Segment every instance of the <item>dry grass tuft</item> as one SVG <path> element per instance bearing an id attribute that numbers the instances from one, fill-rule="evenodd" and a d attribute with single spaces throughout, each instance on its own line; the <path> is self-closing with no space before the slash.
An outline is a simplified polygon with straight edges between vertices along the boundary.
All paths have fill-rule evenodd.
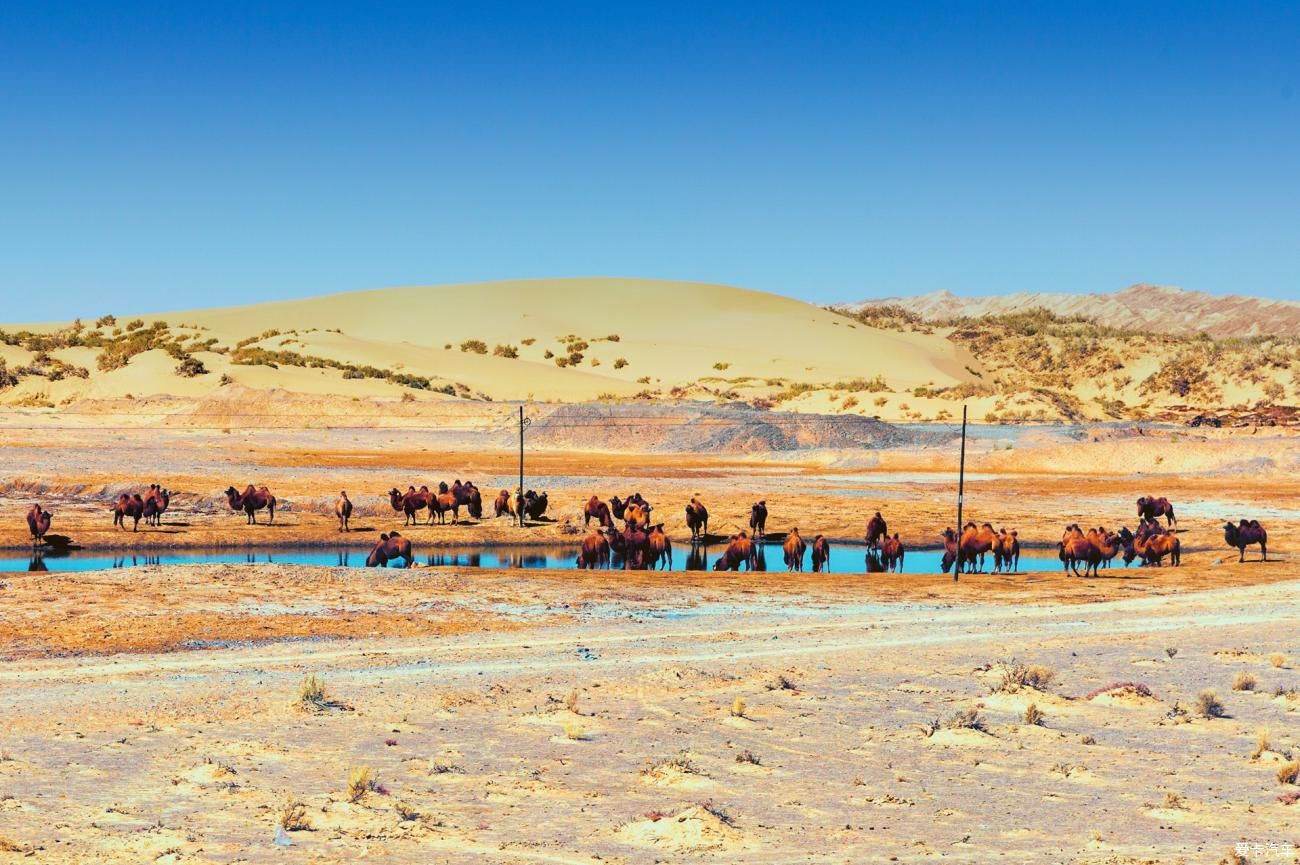
<path id="1" fill-rule="evenodd" d="M 1023 722 L 1028 725 L 1035 726 L 1044 726 L 1045 716 L 1034 703 L 1030 703 L 1025 710 L 1023 718 Z"/>
<path id="2" fill-rule="evenodd" d="M 576 715 L 581 714 L 578 709 L 579 692 L 575 689 L 569 693 L 564 702 L 565 708 L 570 712 Z"/>
<path id="3" fill-rule="evenodd" d="M 1219 718 L 1226 717 L 1226 710 L 1213 690 L 1206 689 L 1199 694 L 1197 700 L 1197 711 L 1203 718 Z"/>
<path id="4" fill-rule="evenodd" d="M 1002 679 L 995 690 L 1006 693 L 1014 693 L 1026 688 L 1040 691 L 1044 691 L 1055 678 L 1055 671 L 1047 667 L 1039 665 L 1026 665 L 1012 661 L 1003 663 Z"/>
<path id="5" fill-rule="evenodd" d="M 394 808 L 401 821 L 414 821 L 419 819 L 421 815 L 417 810 L 408 804 L 398 800 L 394 806 Z"/>
<path id="6" fill-rule="evenodd" d="M 1287 763 L 1279 767 L 1277 773 L 1277 779 L 1280 784 L 1296 784 L 1300 783 L 1300 761 L 1292 760 Z"/>
<path id="7" fill-rule="evenodd" d="M 311 830 L 310 821 L 307 816 L 305 804 L 290 793 L 286 795 L 280 809 L 279 824 L 285 831 L 289 832 Z"/>
<path id="8" fill-rule="evenodd" d="M 747 706 L 744 700 L 740 697 L 736 697 L 733 702 L 730 708 L 730 716 L 744 719 Z"/>
<path id="9" fill-rule="evenodd" d="M 1233 687 L 1233 691 L 1254 691 L 1258 683 L 1254 675 L 1246 671 L 1240 671 L 1234 676 Z"/>
<path id="10" fill-rule="evenodd" d="M 4 836 L 0 836 L 0 852 L 9 852 L 26 854 L 30 852 L 29 848 L 14 841 Z"/>
<path id="11" fill-rule="evenodd" d="M 779 674 L 774 681 L 766 686 L 768 690 L 780 690 L 797 691 L 798 689 L 795 683 L 783 674 Z"/>
<path id="12" fill-rule="evenodd" d="M 349 801 L 355 803 L 360 801 L 370 792 L 376 789 L 378 785 L 377 779 L 371 767 L 367 766 L 351 767 L 348 773 L 347 795 Z"/>
<path id="13" fill-rule="evenodd" d="M 322 679 L 313 673 L 306 676 L 300 685 L 299 692 L 296 704 L 300 709 L 307 711 L 323 711 L 331 709 L 343 709 L 348 708 L 345 704 L 333 699 L 328 693 Z"/>
<path id="14" fill-rule="evenodd" d="M 1285 666 L 1288 657 L 1282 653 L 1279 652 L 1270 654 L 1269 659 L 1273 668 L 1281 668 Z"/>
<path id="15" fill-rule="evenodd" d="M 761 765 L 761 759 L 750 750 L 744 750 L 736 755 L 735 761 L 739 763 L 745 763 L 758 766 Z"/>
<path id="16" fill-rule="evenodd" d="M 1263 753 L 1270 750 L 1271 744 L 1269 730 L 1262 729 L 1257 733 L 1256 746 L 1251 755 L 1251 760 L 1258 760 Z"/>
<path id="17" fill-rule="evenodd" d="M 1168 791 L 1165 795 L 1163 803 L 1163 807 L 1167 809 L 1178 810 L 1185 810 L 1186 806 L 1182 796 L 1172 791 Z"/>
<path id="18" fill-rule="evenodd" d="M 681 751 L 675 756 L 658 761 L 648 766 L 643 770 L 642 774 L 650 776 L 656 776 L 670 770 L 683 774 L 708 777 L 706 773 L 695 764 L 686 751 Z M 737 761 L 742 762 L 739 755 Z M 757 765 L 757 757 L 753 762 Z"/>
<path id="19" fill-rule="evenodd" d="M 968 708 L 954 713 L 944 724 L 945 728 L 954 730 L 963 729 L 969 729 L 987 733 L 987 729 L 983 719 L 975 708 Z"/>
<path id="20" fill-rule="evenodd" d="M 1169 659 L 1173 659 L 1178 653 L 1178 648 L 1170 646 L 1172 647 L 1166 647 L 1165 652 Z"/>
<path id="21" fill-rule="evenodd" d="M 572 741 L 583 741 L 587 738 L 587 734 L 583 726 L 575 722 L 570 722 L 565 724 L 563 729 L 566 738 Z"/>
<path id="22" fill-rule="evenodd" d="M 1141 697 L 1152 697 L 1153 693 L 1145 683 L 1129 681 L 1123 681 L 1110 684 L 1096 689 L 1086 695 L 1084 699 L 1090 700 L 1100 695 L 1121 692 L 1130 692 Z"/>
<path id="23" fill-rule="evenodd" d="M 698 806 L 705 811 L 713 816 L 726 826 L 736 826 L 734 817 L 721 806 L 709 799 L 699 802 Z"/>

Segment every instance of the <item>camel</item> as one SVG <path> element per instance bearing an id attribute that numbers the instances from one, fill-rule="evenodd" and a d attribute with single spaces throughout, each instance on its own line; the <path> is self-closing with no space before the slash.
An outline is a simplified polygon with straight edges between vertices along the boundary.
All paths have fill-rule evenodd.
<path id="1" fill-rule="evenodd" d="M 122 493 L 115 504 L 114 511 L 113 525 L 125 529 L 124 520 L 129 517 L 133 519 L 133 531 L 137 531 L 139 522 L 144 515 L 145 503 L 139 494 L 134 495 Z"/>
<path id="2" fill-rule="evenodd" d="M 1020 555 L 1020 544 L 1018 540 L 1018 532 L 1014 529 L 1009 532 L 1004 527 L 999 533 L 994 548 L 994 571 L 1014 573 L 1018 570 L 1018 563 Z"/>
<path id="3" fill-rule="evenodd" d="M 1070 525 L 1064 532 L 1062 541 L 1058 543 L 1058 558 L 1063 562 L 1063 570 L 1074 573 L 1074 575 L 1087 577 L 1090 573 L 1095 577 L 1101 560 L 1101 555 L 1093 541 L 1076 525 Z M 1078 570 L 1078 563 L 1083 563 L 1085 567 L 1082 576 Z"/>
<path id="4" fill-rule="evenodd" d="M 400 493 L 396 487 L 389 491 L 390 503 L 394 511 L 402 511 L 405 517 L 404 525 L 419 524 L 415 514 L 420 510 L 428 508 L 432 500 L 432 495 L 428 491 L 427 487 L 422 487 L 418 493 L 412 485 L 405 494 Z"/>
<path id="5" fill-rule="evenodd" d="M 707 534 L 707 530 L 709 515 L 706 507 L 696 497 L 692 497 L 686 508 L 686 523 L 692 534 L 692 543 L 701 540 L 702 536 Z"/>
<path id="6" fill-rule="evenodd" d="M 887 525 L 880 512 L 876 512 L 872 518 L 868 521 L 864 538 L 868 548 L 877 548 L 881 538 L 887 536 Z"/>
<path id="7" fill-rule="evenodd" d="M 803 559 L 807 546 L 806 542 L 800 537 L 798 527 L 791 529 L 783 544 L 784 558 L 788 571 L 803 571 Z"/>
<path id="8" fill-rule="evenodd" d="M 36 502 L 26 515 L 27 522 L 34 546 L 44 543 L 44 538 L 50 527 L 52 519 L 52 514 L 44 510 L 40 504 Z"/>
<path id="9" fill-rule="evenodd" d="M 1256 520 L 1249 521 L 1242 519 L 1239 524 L 1235 525 L 1229 521 L 1224 523 L 1224 538 L 1228 546 L 1240 549 L 1239 562 L 1244 562 L 1244 551 L 1247 546 L 1258 544 L 1261 549 L 1261 561 L 1267 561 L 1267 533 L 1263 526 Z"/>
<path id="10" fill-rule="evenodd" d="M 625 515 L 627 504 L 616 495 L 611 497 L 609 504 L 611 513 L 616 520 L 625 520 Z"/>
<path id="11" fill-rule="evenodd" d="M 611 550 L 609 542 L 601 531 L 597 530 L 589 533 L 584 539 L 577 558 L 577 569 L 592 569 L 603 568 L 608 569 L 610 565 Z"/>
<path id="12" fill-rule="evenodd" d="M 1109 568 L 1114 558 L 1123 552 L 1125 545 L 1118 534 L 1108 531 L 1102 526 L 1085 533 L 1087 538 L 1096 550 L 1101 564 Z"/>
<path id="13" fill-rule="evenodd" d="M 481 494 L 477 487 L 471 482 L 463 483 L 457 478 L 448 490 L 442 490 L 442 492 L 450 492 L 456 499 L 458 505 L 465 507 L 467 512 L 472 519 L 478 520 L 482 518 L 482 499 Z"/>
<path id="14" fill-rule="evenodd" d="M 738 571 L 743 563 L 748 570 L 754 571 L 757 566 L 757 558 L 755 546 L 745 532 L 742 531 L 736 535 L 732 536 L 726 549 L 723 554 L 714 564 L 714 571 Z"/>
<path id="15" fill-rule="evenodd" d="M 379 540 L 368 556 L 366 562 L 366 567 L 388 567 L 388 562 L 400 559 L 403 561 L 402 568 L 410 568 L 413 560 L 410 541 L 395 531 L 390 533 L 381 534 Z"/>
<path id="16" fill-rule="evenodd" d="M 644 506 L 630 502 L 626 506 L 624 514 L 625 526 L 630 528 L 643 527 L 648 526 L 649 515 Z"/>
<path id="17" fill-rule="evenodd" d="M 548 493 L 544 492 L 539 495 L 534 490 L 530 490 L 525 493 L 520 504 L 521 511 L 528 519 L 539 520 L 548 509 Z"/>
<path id="18" fill-rule="evenodd" d="M 821 534 L 815 536 L 812 548 L 811 560 L 813 572 L 830 572 L 830 545 L 828 540 Z"/>
<path id="19" fill-rule="evenodd" d="M 158 484 L 151 484 L 148 492 L 144 498 L 143 516 L 147 525 L 160 526 L 161 522 L 161 515 L 167 510 L 170 500 L 170 491 L 164 489 Z"/>
<path id="20" fill-rule="evenodd" d="M 444 492 L 436 495 L 429 504 L 430 512 L 430 523 L 432 523 L 435 516 L 440 524 L 446 524 L 445 515 L 450 510 L 453 514 L 453 524 L 459 523 L 460 504 L 455 494 L 450 492 Z"/>
<path id="21" fill-rule="evenodd" d="M 350 532 L 350 517 L 353 511 L 353 505 L 347 495 L 346 491 L 340 491 L 340 498 L 336 501 L 335 510 L 336 516 L 339 521 L 339 532 Z"/>
<path id="22" fill-rule="evenodd" d="M 892 573 L 896 572 L 901 573 L 903 569 L 905 550 L 897 532 L 892 537 L 886 536 L 881 539 L 879 547 L 881 569 Z"/>
<path id="23" fill-rule="evenodd" d="M 644 570 L 648 567 L 650 555 L 648 532 L 631 522 L 622 534 L 624 547 L 623 556 L 624 570 Z"/>
<path id="24" fill-rule="evenodd" d="M 648 534 L 649 564 L 652 568 L 672 569 L 672 552 L 671 541 L 664 531 L 662 523 L 651 528 Z"/>
<path id="25" fill-rule="evenodd" d="M 600 527 L 610 527 L 614 524 L 609 505 L 602 501 L 594 494 L 588 501 L 584 508 L 584 526 L 589 526 L 591 518 L 596 518 Z"/>
<path id="26" fill-rule="evenodd" d="M 984 555 L 992 550 L 997 537 L 990 523 L 977 527 L 974 521 L 966 524 L 959 537 L 950 526 L 944 533 L 945 551 L 941 566 L 945 574 L 955 565 L 955 573 L 971 572 L 974 565 L 974 571 L 982 571 Z"/>
<path id="27" fill-rule="evenodd" d="M 1142 559 L 1145 566 L 1162 566 L 1163 560 L 1166 556 L 1170 557 L 1172 565 L 1176 567 L 1181 564 L 1181 543 L 1175 535 L 1164 533 L 1160 534 L 1141 534 L 1134 536 L 1132 543 L 1135 551 Z"/>
<path id="28" fill-rule="evenodd" d="M 256 525 L 255 511 L 265 508 L 268 509 L 269 515 L 268 523 L 273 523 L 276 504 L 276 499 L 265 485 L 256 488 L 250 483 L 241 495 L 232 485 L 225 492 L 231 511 L 243 510 L 247 517 L 247 524 Z"/>
<path id="29" fill-rule="evenodd" d="M 761 500 L 751 506 L 751 513 L 749 525 L 754 538 L 760 540 L 765 538 L 765 526 L 768 512 L 765 500 Z"/>
<path id="30" fill-rule="evenodd" d="M 1176 529 L 1177 522 L 1172 505 L 1166 497 L 1150 497 L 1144 496 L 1137 499 L 1137 515 L 1140 520 L 1148 520 L 1155 521 L 1161 516 L 1166 517 L 1169 526 Z"/>
<path id="31" fill-rule="evenodd" d="M 494 512 L 496 517 L 508 516 L 515 517 L 515 511 L 511 502 L 511 496 L 509 490 L 501 489 L 494 503 Z"/>

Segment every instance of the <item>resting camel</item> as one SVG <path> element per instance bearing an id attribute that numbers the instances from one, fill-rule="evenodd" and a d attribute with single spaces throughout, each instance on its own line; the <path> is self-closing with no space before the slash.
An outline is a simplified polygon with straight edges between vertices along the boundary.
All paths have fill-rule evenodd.
<path id="1" fill-rule="evenodd" d="M 815 536 L 812 546 L 811 560 L 813 572 L 830 572 L 830 545 L 828 540 L 821 534 Z"/>
<path id="2" fill-rule="evenodd" d="M 592 569 L 603 568 L 608 569 L 610 565 L 610 546 L 609 542 L 601 531 L 597 530 L 589 533 L 583 541 L 577 557 L 577 569 Z"/>
<path id="3" fill-rule="evenodd" d="M 745 532 L 741 532 L 731 538 L 727 548 L 719 559 L 714 564 L 714 571 L 738 571 L 743 563 L 748 570 L 755 570 L 757 563 L 757 558 L 755 546 Z"/>
<path id="4" fill-rule="evenodd" d="M 394 511 L 403 511 L 405 518 L 404 525 L 419 524 L 415 514 L 420 510 L 428 508 L 432 500 L 432 495 L 425 486 L 418 492 L 412 485 L 405 494 L 400 493 L 396 487 L 389 491 L 390 503 Z"/>
<path id="5" fill-rule="evenodd" d="M 700 540 L 707 532 L 709 515 L 706 507 L 696 497 L 692 497 L 686 508 L 686 523 L 692 534 L 692 543 Z"/>
<path id="6" fill-rule="evenodd" d="M 401 567 L 410 568 L 413 560 L 410 541 L 395 531 L 391 533 L 381 534 L 379 540 L 368 556 L 366 562 L 366 567 L 382 567 L 387 568 L 388 562 L 400 559 L 404 562 Z"/>
<path id="7" fill-rule="evenodd" d="M 139 494 L 134 495 L 122 493 L 115 504 L 113 525 L 125 529 L 124 522 L 125 518 L 133 518 L 133 531 L 138 531 L 138 524 L 144 513 L 145 503 Z"/>
<path id="8" fill-rule="evenodd" d="M 1142 496 L 1137 501 L 1137 515 L 1141 521 L 1149 520 L 1154 521 L 1162 516 L 1166 517 L 1168 525 L 1176 529 L 1177 522 L 1172 505 L 1166 497 L 1152 497 Z"/>
<path id="9" fill-rule="evenodd" d="M 751 513 L 749 525 L 755 539 L 765 539 L 765 526 L 768 512 L 765 500 L 761 500 L 751 506 Z"/>
<path id="10" fill-rule="evenodd" d="M 34 546 L 44 542 L 44 538 L 50 527 L 52 519 L 52 514 L 42 509 L 41 504 L 35 503 L 26 515 L 27 522 Z"/>
<path id="11" fill-rule="evenodd" d="M 233 486 L 228 488 L 225 493 L 232 512 L 242 510 L 247 514 L 247 524 L 256 524 L 255 512 L 264 508 L 268 509 L 269 515 L 268 523 L 273 523 L 276 504 L 276 499 L 265 485 L 256 488 L 250 483 L 241 495 Z"/>
<path id="12" fill-rule="evenodd" d="M 671 541 L 663 529 L 663 524 L 658 524 L 650 529 L 647 540 L 649 552 L 649 558 L 648 562 L 651 568 L 672 569 L 672 552 Z"/>
<path id="13" fill-rule="evenodd" d="M 887 536 L 887 524 L 880 512 L 876 512 L 872 518 L 868 521 L 864 538 L 868 548 L 877 548 L 881 539 Z"/>
<path id="14" fill-rule="evenodd" d="M 1237 526 L 1227 521 L 1224 526 L 1224 538 L 1228 546 L 1238 548 L 1240 553 L 1239 562 L 1244 562 L 1244 551 L 1247 546 L 1258 544 L 1261 549 L 1261 561 L 1267 561 L 1267 533 L 1263 526 L 1256 520 L 1247 521 L 1243 518 Z"/>
<path id="15" fill-rule="evenodd" d="M 783 544 L 784 558 L 788 571 L 803 571 L 803 560 L 807 546 L 806 542 L 800 537 L 798 527 L 791 529 Z"/>
<path id="16" fill-rule="evenodd" d="M 1004 527 L 999 533 L 994 548 L 994 572 L 1006 571 L 1014 574 L 1018 569 L 1018 563 L 1020 555 L 1020 545 L 1017 531 L 1012 529 L 1009 533 Z"/>
<path id="17" fill-rule="evenodd" d="M 353 509 L 353 505 L 347 495 L 346 491 L 340 491 L 340 498 L 336 501 L 335 510 L 336 516 L 339 521 L 339 532 L 350 532 L 350 519 Z"/>
<path id="18" fill-rule="evenodd" d="M 600 527 L 610 527 L 614 524 L 609 505 L 602 501 L 594 494 L 588 501 L 584 508 L 584 526 L 589 526 L 591 518 L 596 518 Z"/>
<path id="19" fill-rule="evenodd" d="M 897 532 L 892 537 L 886 536 L 881 539 L 879 548 L 881 568 L 891 573 L 897 572 L 901 573 L 903 569 L 905 550 Z"/>
<path id="20" fill-rule="evenodd" d="M 494 503 L 494 512 L 496 517 L 508 516 L 515 517 L 515 511 L 511 501 L 511 496 L 508 490 L 501 489 Z"/>

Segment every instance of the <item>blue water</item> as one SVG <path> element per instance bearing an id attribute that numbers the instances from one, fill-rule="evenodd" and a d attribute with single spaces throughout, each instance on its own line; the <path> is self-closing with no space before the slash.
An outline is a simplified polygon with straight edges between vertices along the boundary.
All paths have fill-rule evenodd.
<path id="1" fill-rule="evenodd" d="M 150 565 L 173 565 L 211 563 L 273 563 L 341 567 L 364 567 L 369 550 L 361 548 L 290 547 L 270 549 L 189 549 L 133 553 L 50 549 L 34 555 L 0 554 L 0 572 L 39 571 L 88 571 Z M 481 568 L 570 569 L 576 567 L 576 545 L 571 548 L 562 546 L 449 548 L 415 549 L 415 562 L 437 567 Z M 724 543 L 692 549 L 687 545 L 674 546 L 672 571 L 710 570 L 725 548 Z M 866 573 L 865 547 L 845 544 L 832 547 L 831 573 Z M 904 566 L 904 573 L 939 573 L 941 552 L 937 550 L 907 551 Z M 1029 572 L 1060 569 L 1061 565 L 1053 551 L 1023 551 L 1019 570 Z M 780 546 L 760 547 L 760 570 L 785 571 Z M 812 570 L 810 553 L 804 560 L 804 570 Z M 989 555 L 985 569 L 992 569 L 992 559 Z"/>

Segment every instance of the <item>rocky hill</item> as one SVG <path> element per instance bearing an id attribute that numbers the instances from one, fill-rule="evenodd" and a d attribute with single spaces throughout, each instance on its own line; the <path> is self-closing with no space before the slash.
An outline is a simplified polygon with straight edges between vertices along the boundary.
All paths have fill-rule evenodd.
<path id="1" fill-rule="evenodd" d="M 1040 292 L 977 297 L 959 297 L 945 290 L 911 297 L 891 297 L 839 305 L 834 308 L 855 312 L 870 306 L 901 305 L 932 323 L 954 318 L 1004 314 L 1042 307 L 1062 317 L 1084 316 L 1108 327 L 1182 335 L 1204 332 L 1217 338 L 1270 335 L 1300 337 L 1300 301 L 1282 301 L 1235 295 L 1221 297 L 1174 287 L 1139 284 L 1111 293 L 1075 294 Z"/>

